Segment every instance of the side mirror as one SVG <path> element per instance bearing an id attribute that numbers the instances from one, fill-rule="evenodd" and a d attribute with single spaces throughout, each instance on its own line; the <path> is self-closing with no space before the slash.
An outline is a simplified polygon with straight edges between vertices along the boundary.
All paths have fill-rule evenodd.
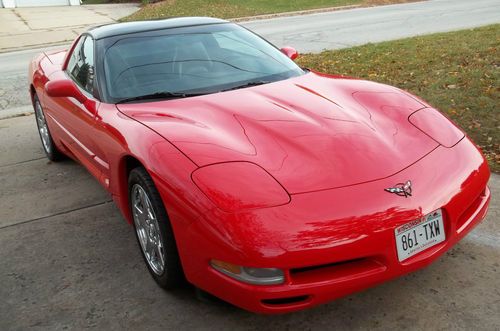
<path id="1" fill-rule="evenodd" d="M 73 81 L 66 79 L 50 81 L 45 85 L 45 90 L 47 94 L 51 97 L 73 97 L 78 101 L 83 104 L 87 101 L 87 97 L 80 91 Z"/>
<path id="2" fill-rule="evenodd" d="M 295 60 L 299 55 L 299 54 L 296 49 L 292 48 L 294 47 L 288 47 L 288 46 L 280 49 L 283 54 L 284 54 L 292 60 Z"/>

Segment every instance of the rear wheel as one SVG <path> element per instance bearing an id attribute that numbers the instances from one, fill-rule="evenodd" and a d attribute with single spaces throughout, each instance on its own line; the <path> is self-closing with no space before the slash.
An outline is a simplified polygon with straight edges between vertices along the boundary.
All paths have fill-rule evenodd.
<path id="1" fill-rule="evenodd" d="M 182 282 L 184 278 L 171 225 L 161 198 L 150 176 L 144 168 L 138 167 L 131 171 L 129 177 L 129 199 L 137 240 L 148 269 L 155 281 L 164 289 L 172 289 L 178 287 Z"/>
<path id="2" fill-rule="evenodd" d="M 48 127 L 43 109 L 38 97 L 35 94 L 34 99 L 34 108 L 38 130 L 41 140 L 43 149 L 48 159 L 52 161 L 57 161 L 63 158 L 63 154 L 59 151 L 55 145 L 51 135 Z"/>

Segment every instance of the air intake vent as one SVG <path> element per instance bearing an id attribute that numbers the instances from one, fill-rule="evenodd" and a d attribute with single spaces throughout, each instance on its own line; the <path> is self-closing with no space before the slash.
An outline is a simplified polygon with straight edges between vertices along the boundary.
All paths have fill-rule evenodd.
<path id="1" fill-rule="evenodd" d="M 328 264 L 312 266 L 301 268 L 291 269 L 290 272 L 292 283 L 297 284 L 303 284 L 327 281 L 338 281 L 349 280 L 367 276 L 377 273 L 384 272 L 387 268 L 385 265 L 373 258 L 361 258 Z"/>

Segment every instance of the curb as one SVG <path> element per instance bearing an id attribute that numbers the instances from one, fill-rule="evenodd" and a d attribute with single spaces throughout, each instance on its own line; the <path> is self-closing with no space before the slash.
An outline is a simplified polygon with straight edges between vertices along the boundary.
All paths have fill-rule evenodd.
<path id="1" fill-rule="evenodd" d="M 6 48 L 0 49 L 0 55 L 3 54 L 21 51 L 27 50 L 40 49 L 42 50 L 48 48 L 59 46 L 67 46 L 71 45 L 71 41 L 62 41 L 60 42 L 55 42 L 43 44 L 28 45 L 24 46 L 10 48 Z"/>
<path id="2" fill-rule="evenodd" d="M 320 8 L 305 10 L 284 12 L 243 17 L 239 17 L 227 19 L 228 21 L 237 22 L 244 22 L 256 20 L 262 20 L 283 17 L 299 16 L 303 15 L 323 13 L 346 10 L 366 8 L 379 7 L 394 5 L 405 4 L 419 2 L 424 2 L 429 0 L 409 0 L 405 2 L 399 2 L 383 4 L 367 4 L 351 5 L 332 7 Z"/>
<path id="3" fill-rule="evenodd" d="M 360 5 L 349 5 L 343 6 L 321 8 L 307 10 L 297 11 L 284 12 L 280 13 L 267 14 L 252 16 L 232 18 L 228 19 L 228 21 L 237 22 L 243 22 L 248 21 L 270 19 L 279 17 L 298 16 L 312 14 L 329 12 L 360 8 L 367 7 Z"/>

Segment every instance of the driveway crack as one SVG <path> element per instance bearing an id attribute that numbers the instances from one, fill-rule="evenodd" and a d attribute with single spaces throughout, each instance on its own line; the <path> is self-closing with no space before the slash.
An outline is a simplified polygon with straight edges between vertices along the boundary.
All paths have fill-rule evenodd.
<path id="1" fill-rule="evenodd" d="M 40 217 L 23 221 L 18 222 L 16 223 L 3 226 L 0 227 L 0 231 L 1 230 L 25 224 L 30 223 L 37 221 L 41 221 L 46 219 L 71 213 L 73 212 L 87 209 L 100 206 L 105 205 L 114 201 L 110 199 L 105 201 L 89 205 L 76 208 L 59 212 L 54 214 Z"/>
<path id="2" fill-rule="evenodd" d="M 41 160 L 47 158 L 44 156 L 42 157 L 36 158 L 28 160 L 18 162 L 2 165 L 0 165 L 0 169 L 13 166 L 19 165 L 35 161 Z"/>

